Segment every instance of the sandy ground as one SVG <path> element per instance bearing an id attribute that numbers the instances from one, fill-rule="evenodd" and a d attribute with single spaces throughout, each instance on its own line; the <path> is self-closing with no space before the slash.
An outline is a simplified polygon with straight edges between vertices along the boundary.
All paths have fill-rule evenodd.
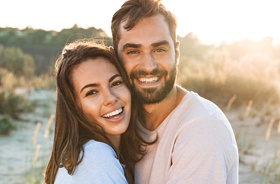
<path id="1" fill-rule="evenodd" d="M 40 100 L 42 108 L 37 108 L 34 114 L 26 114 L 23 116 L 27 121 L 16 123 L 20 125 L 17 130 L 13 132 L 10 136 L 4 136 L 0 137 L 0 184 L 23 184 L 28 182 L 24 179 L 28 173 L 32 172 L 32 169 L 46 161 L 46 158 L 51 149 L 51 136 L 44 137 L 49 126 L 51 121 L 51 117 L 54 112 L 55 93 L 52 91 L 32 91 L 29 95 L 30 98 Z M 279 158 L 280 143 L 279 145 L 280 135 L 277 131 L 276 122 L 273 127 L 268 137 L 267 130 L 269 126 L 269 119 L 258 116 L 247 118 L 242 118 L 244 110 L 243 108 L 238 111 L 225 111 L 225 112 L 231 123 L 235 133 L 239 145 L 240 155 L 240 169 L 239 176 L 240 184 L 250 184 L 273 183 L 273 172 L 280 172 L 279 170 L 280 166 L 273 167 L 272 163 L 280 163 Z M 259 171 L 263 171 L 265 168 L 269 174 L 264 175 Z M 36 161 L 36 149 L 39 150 L 38 154 L 38 158 Z M 275 122 L 279 121 L 276 116 Z M 278 158 L 278 162 L 274 160 Z"/>
<path id="2" fill-rule="evenodd" d="M 239 184 L 273 184 L 280 183 L 280 143 L 279 145 L 280 137 L 278 127 L 280 123 L 279 119 L 280 115 L 279 113 L 280 111 L 279 107 L 275 109 L 275 115 L 270 117 L 264 118 L 257 116 L 253 118 L 251 117 L 242 119 L 244 109 L 241 109 L 237 112 L 225 112 L 233 127 L 239 147 L 240 161 Z M 277 116 L 278 113 L 278 118 L 274 119 L 273 123 L 271 123 L 272 118 Z M 278 174 L 277 182 L 275 181 Z"/>
<path id="3" fill-rule="evenodd" d="M 28 174 L 38 166 L 43 163 L 47 159 L 41 159 L 48 157 L 45 155 L 49 155 L 51 148 L 51 137 L 49 136 L 44 137 L 49 129 L 47 128 L 48 124 L 52 118 L 55 108 L 55 91 L 40 91 L 33 91 L 29 94 L 28 98 L 38 100 L 40 103 L 40 107 L 36 109 L 34 113 L 30 114 L 25 114 L 21 117 L 25 120 L 23 121 L 17 122 L 18 127 L 16 131 L 12 132 L 12 134 L 8 136 L 1 136 L 0 139 L 0 184 L 25 184 L 29 183 L 25 179 Z"/>

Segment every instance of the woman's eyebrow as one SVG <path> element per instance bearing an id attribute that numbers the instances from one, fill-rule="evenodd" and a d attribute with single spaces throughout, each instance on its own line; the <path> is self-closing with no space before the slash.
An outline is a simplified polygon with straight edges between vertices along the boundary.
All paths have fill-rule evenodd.
<path id="1" fill-rule="evenodd" d="M 99 86 L 99 85 L 95 83 L 91 83 L 86 85 L 80 90 L 80 94 L 85 88 L 91 87 L 95 87 Z"/>
<path id="2" fill-rule="evenodd" d="M 95 83 L 91 83 L 86 85 L 80 90 L 80 94 L 85 88 L 92 87 L 96 87 L 100 85 Z M 114 79 L 120 76 L 122 76 L 118 73 L 116 74 L 111 77 L 110 76 L 109 82 L 113 81 Z"/>

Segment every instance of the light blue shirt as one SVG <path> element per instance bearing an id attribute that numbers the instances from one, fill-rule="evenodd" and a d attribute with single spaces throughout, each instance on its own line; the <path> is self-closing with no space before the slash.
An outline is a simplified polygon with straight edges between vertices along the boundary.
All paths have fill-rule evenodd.
<path id="1" fill-rule="evenodd" d="M 82 162 L 77 166 L 75 171 L 73 175 L 69 175 L 64 167 L 59 169 L 56 176 L 55 180 L 55 184 L 105 184 L 103 183 L 110 184 L 128 184 L 124 174 L 124 171 L 121 164 L 118 159 L 116 154 L 112 147 L 104 143 L 92 140 L 84 144 L 84 156 Z"/>

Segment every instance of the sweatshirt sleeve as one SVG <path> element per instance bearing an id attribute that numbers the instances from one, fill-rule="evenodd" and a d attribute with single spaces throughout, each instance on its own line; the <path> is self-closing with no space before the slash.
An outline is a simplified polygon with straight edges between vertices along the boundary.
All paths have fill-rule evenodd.
<path id="1" fill-rule="evenodd" d="M 208 118 L 200 121 L 197 121 L 184 128 L 178 133 L 173 149 L 171 161 L 172 165 L 168 173 L 166 184 L 177 183 L 206 183 L 210 184 L 223 183 L 238 183 L 235 180 L 227 177 L 230 172 L 237 173 L 236 171 L 238 162 L 238 152 L 234 137 L 226 125 L 220 120 L 213 118 Z"/>

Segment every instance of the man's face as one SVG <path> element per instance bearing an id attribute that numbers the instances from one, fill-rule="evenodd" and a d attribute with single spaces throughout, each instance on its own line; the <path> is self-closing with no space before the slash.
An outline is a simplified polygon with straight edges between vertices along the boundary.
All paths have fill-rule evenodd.
<path id="1" fill-rule="evenodd" d="M 170 34 L 167 23 L 164 21 L 164 17 L 160 15 L 156 15 L 142 20 L 135 25 L 131 30 L 127 31 L 123 27 L 126 22 L 123 22 L 120 26 L 120 40 L 118 46 L 118 54 L 123 63 L 127 73 L 134 88 L 136 94 L 143 104 L 148 104 L 157 103 L 163 100 L 169 93 L 174 86 L 176 75 L 176 65 L 178 62 L 178 56 L 175 51 L 179 49 L 179 43 L 176 43 L 176 48 L 174 47 L 174 43 Z"/>

